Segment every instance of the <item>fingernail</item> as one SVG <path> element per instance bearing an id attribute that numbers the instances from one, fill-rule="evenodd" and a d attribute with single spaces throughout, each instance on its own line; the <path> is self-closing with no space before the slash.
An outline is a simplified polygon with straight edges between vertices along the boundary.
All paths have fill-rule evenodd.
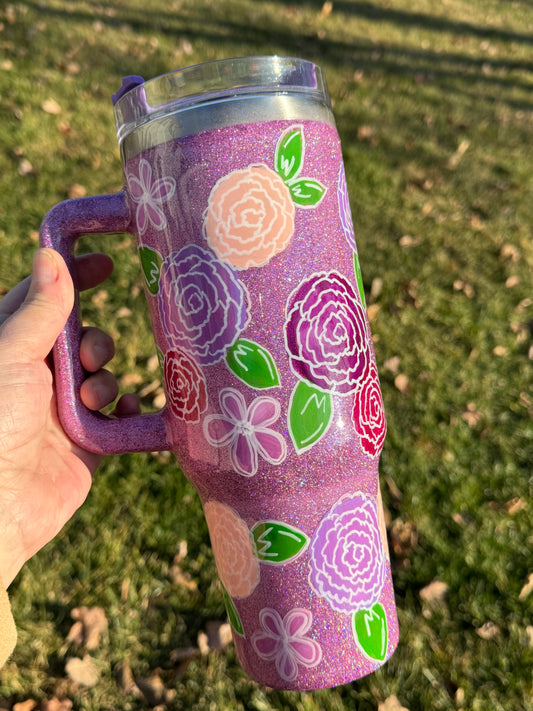
<path id="1" fill-rule="evenodd" d="M 33 273 L 32 277 L 36 284 L 45 285 L 57 281 L 58 275 L 58 270 L 57 263 L 52 254 L 47 249 L 40 249 L 35 254 L 33 260 Z"/>

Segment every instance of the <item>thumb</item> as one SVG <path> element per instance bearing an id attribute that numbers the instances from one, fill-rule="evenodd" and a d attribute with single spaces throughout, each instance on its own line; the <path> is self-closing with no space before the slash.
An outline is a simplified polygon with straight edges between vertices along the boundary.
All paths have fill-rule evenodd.
<path id="1" fill-rule="evenodd" d="M 34 256 L 31 283 L 25 299 L 20 307 L 2 326 L 2 350 L 16 349 L 19 360 L 42 360 L 47 357 L 57 337 L 64 326 L 74 303 L 74 288 L 68 269 L 62 257 L 56 251 L 49 249 L 39 249 Z"/>

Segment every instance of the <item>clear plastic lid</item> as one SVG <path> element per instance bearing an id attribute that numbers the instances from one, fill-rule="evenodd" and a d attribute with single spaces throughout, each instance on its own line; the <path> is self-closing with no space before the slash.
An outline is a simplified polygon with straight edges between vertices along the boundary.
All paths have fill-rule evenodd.
<path id="1" fill-rule="evenodd" d="M 218 104 L 236 100 L 266 97 L 274 95 L 284 95 L 301 96 L 315 101 L 331 111 L 330 101 L 323 74 L 319 66 L 309 61 L 296 58 L 272 56 L 253 56 L 208 62 L 181 69 L 146 81 L 137 76 L 125 77 L 122 85 L 113 97 L 116 126 L 119 145 L 130 134 L 153 120 L 209 104 Z"/>

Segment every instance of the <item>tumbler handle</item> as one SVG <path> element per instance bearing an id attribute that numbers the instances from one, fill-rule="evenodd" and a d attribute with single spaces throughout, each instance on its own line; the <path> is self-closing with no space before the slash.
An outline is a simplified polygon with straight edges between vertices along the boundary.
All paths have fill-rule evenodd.
<path id="1" fill-rule="evenodd" d="M 88 409 L 81 401 L 80 388 L 86 376 L 80 361 L 79 351 L 82 332 L 79 295 L 76 288 L 74 307 L 63 330 L 56 341 L 53 351 L 58 412 L 61 423 L 67 434 L 76 444 L 89 451 L 102 454 L 120 454 L 128 452 L 157 451 L 171 449 L 166 426 L 167 409 L 152 413 L 120 418 L 113 418 Z M 74 278 L 74 243 L 83 234 L 96 233 L 131 232 L 131 221 L 124 191 L 113 194 L 67 200 L 54 206 L 41 223 L 40 238 L 41 246 L 54 249 L 61 254 Z"/>

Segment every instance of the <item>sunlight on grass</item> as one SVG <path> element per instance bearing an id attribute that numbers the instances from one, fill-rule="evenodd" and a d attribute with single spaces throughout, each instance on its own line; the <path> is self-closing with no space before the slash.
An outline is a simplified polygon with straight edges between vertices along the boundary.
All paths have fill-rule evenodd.
<path id="1" fill-rule="evenodd" d="M 25 700 L 71 699 L 74 709 L 126 711 L 147 708 L 147 696 L 118 679 L 125 664 L 136 680 L 159 679 L 162 709 L 376 711 L 393 693 L 409 711 L 531 710 L 532 594 L 526 588 L 532 568 L 531 463 L 533 459 L 532 331 L 533 117 L 532 86 L 533 5 L 523 1 L 483 0 L 336 2 L 259 0 L 116 1 L 112 3 L 22 0 L 0 7 L 0 294 L 28 272 L 40 222 L 52 205 L 72 195 L 116 192 L 123 184 L 110 98 L 125 74 L 156 75 L 195 62 L 253 53 L 301 55 L 324 66 L 341 136 L 357 240 L 388 421 L 381 471 L 400 620 L 401 646 L 380 672 L 351 685 L 313 693 L 277 692 L 256 685 L 241 671 L 232 645 L 180 661 L 184 649 L 195 648 L 210 622 L 227 620 L 199 498 L 171 456 L 134 455 L 109 458 L 99 470 L 87 502 L 57 539 L 29 563 L 10 589 L 19 632 L 18 650 L 0 674 L 0 707 L 8 709 Z M 126 235 L 84 238 L 81 248 L 109 251 L 117 265 L 110 281 L 82 297 L 83 318 L 108 330 L 118 342 L 112 368 L 126 390 L 146 387 L 143 409 L 153 409 L 160 381 L 133 241 Z M 92 655 L 99 681 L 87 688 L 69 680 L 64 668 L 69 657 L 83 657 L 87 650 L 67 641 L 74 607 L 102 607 L 109 627 Z M 442 598 L 426 600 L 419 593 L 436 580 L 444 584 Z"/>

